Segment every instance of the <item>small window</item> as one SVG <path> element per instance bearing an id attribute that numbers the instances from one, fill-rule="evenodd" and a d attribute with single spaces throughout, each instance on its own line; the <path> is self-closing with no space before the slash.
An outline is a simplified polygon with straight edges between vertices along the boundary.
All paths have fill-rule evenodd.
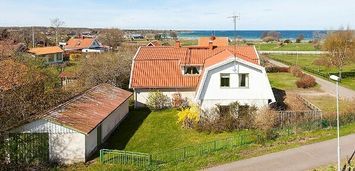
<path id="1" fill-rule="evenodd" d="M 221 74 L 220 77 L 220 86 L 223 87 L 229 87 L 230 85 L 230 74 Z"/>
<path id="2" fill-rule="evenodd" d="M 60 52 L 58 55 L 57 53 L 57 61 L 63 61 L 63 56 Z"/>
<path id="3" fill-rule="evenodd" d="M 50 54 L 52 55 L 48 55 L 47 58 L 49 63 L 56 61 L 55 60 L 54 55 Z"/>
<path id="4" fill-rule="evenodd" d="M 249 85 L 249 78 L 248 74 L 239 74 L 239 87 L 248 87 Z"/>
<path id="5" fill-rule="evenodd" d="M 193 66 L 188 66 L 184 67 L 184 74 L 187 75 L 195 75 L 199 74 L 199 67 Z"/>

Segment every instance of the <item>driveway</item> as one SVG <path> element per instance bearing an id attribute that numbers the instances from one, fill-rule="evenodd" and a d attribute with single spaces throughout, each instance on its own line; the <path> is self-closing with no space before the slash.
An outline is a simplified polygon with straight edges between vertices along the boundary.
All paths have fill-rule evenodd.
<path id="1" fill-rule="evenodd" d="M 293 171 L 308 170 L 332 163 L 335 163 L 337 160 L 337 140 L 335 139 L 322 142 L 303 146 L 296 148 L 291 149 L 284 151 L 265 155 L 244 160 L 242 160 L 222 165 L 206 169 L 204 170 L 211 171 L 250 171 L 261 170 L 274 171 L 278 170 L 282 171 L 286 170 L 289 171 Z M 355 149 L 355 134 L 341 137 L 340 141 L 341 145 L 341 158 L 345 159 L 350 156 Z"/>
<path id="2" fill-rule="evenodd" d="M 316 80 L 316 81 L 320 86 L 321 90 L 322 90 L 330 94 L 331 95 L 335 96 L 336 94 L 335 83 L 329 81 L 319 77 L 315 75 L 309 74 L 312 75 Z M 355 91 L 341 86 L 339 86 L 339 95 L 341 98 L 350 99 L 355 98 Z M 269 62 L 275 65 L 282 67 L 288 67 L 288 65 L 282 63 L 271 59 L 269 59 Z"/>

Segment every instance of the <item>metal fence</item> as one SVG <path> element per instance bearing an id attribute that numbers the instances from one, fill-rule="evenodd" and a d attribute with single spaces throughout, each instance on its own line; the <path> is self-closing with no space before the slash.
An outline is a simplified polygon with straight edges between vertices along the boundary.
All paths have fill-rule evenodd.
<path id="1" fill-rule="evenodd" d="M 116 150 L 115 150 L 104 149 L 100 150 L 100 161 L 101 163 L 118 164 L 133 165 L 141 167 L 146 167 L 151 165 L 151 155 L 147 153 L 133 152 L 128 151 Z"/>
<path id="2" fill-rule="evenodd" d="M 157 166 L 157 165 L 170 162 L 182 161 L 192 157 L 200 156 L 212 153 L 221 150 L 229 149 L 243 146 L 257 141 L 256 140 L 257 136 L 248 135 L 244 134 L 239 136 L 216 140 L 208 142 L 190 146 L 183 147 L 156 153 L 151 154 L 147 153 L 134 152 L 117 150 L 112 150 L 104 149 L 100 150 L 100 162 L 103 163 L 133 165 L 141 167 Z"/>
<path id="3" fill-rule="evenodd" d="M 248 136 L 244 135 L 222 139 L 212 141 L 195 145 L 178 148 L 158 153 L 156 153 L 152 155 L 153 159 L 153 161 L 157 163 L 158 164 L 170 162 L 182 161 L 187 159 L 188 158 L 205 155 L 214 152 L 221 150 L 229 149 L 248 144 L 255 142 L 255 137 Z"/>
<path id="4" fill-rule="evenodd" d="M 49 151 L 48 134 L 44 133 L 12 133 L 7 135 L 5 139 L 1 141 L 2 145 L 0 147 L 0 155 L 5 162 L 14 164 L 18 163 L 19 164 L 28 163 L 26 164 L 36 163 L 49 162 Z"/>

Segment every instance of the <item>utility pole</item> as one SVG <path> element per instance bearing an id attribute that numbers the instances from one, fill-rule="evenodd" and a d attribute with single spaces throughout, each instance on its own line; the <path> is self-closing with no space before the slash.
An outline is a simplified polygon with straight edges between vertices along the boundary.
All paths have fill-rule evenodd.
<path id="1" fill-rule="evenodd" d="M 236 56 L 237 42 L 237 38 L 236 34 L 237 30 L 237 20 L 241 19 L 240 18 L 240 16 L 238 15 L 234 15 L 227 18 L 231 18 L 233 19 L 234 27 L 234 34 L 233 32 L 235 41 L 234 49 L 234 53 L 235 63 L 233 71 L 235 72 L 237 71 L 236 64 L 237 66 L 236 61 Z"/>
<path id="2" fill-rule="evenodd" d="M 237 43 L 236 31 L 237 29 L 237 20 L 241 19 L 240 18 L 240 15 L 234 15 L 227 18 L 232 18 L 233 19 L 234 27 L 234 33 L 235 43 Z"/>
<path id="3" fill-rule="evenodd" d="M 35 46 L 35 42 L 33 41 L 35 41 L 34 34 L 34 27 L 32 25 L 32 48 L 36 47 Z"/>

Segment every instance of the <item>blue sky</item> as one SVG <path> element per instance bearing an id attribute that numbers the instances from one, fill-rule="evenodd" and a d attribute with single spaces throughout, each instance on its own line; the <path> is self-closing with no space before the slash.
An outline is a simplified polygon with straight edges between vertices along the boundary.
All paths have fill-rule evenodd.
<path id="1" fill-rule="evenodd" d="M 50 18 L 59 18 L 65 22 L 65 26 L 70 27 L 100 27 L 109 28 L 113 27 L 125 29 L 174 29 L 221 30 L 231 30 L 233 27 L 232 21 L 226 17 L 236 14 L 240 14 L 241 18 L 238 22 L 238 29 L 249 30 L 279 30 L 283 29 L 292 30 L 321 29 L 336 29 L 342 26 L 346 26 L 355 27 L 355 0 L 243 0 L 138 0 L 119 0 L 115 1 L 101 0 L 0 0 L 0 26 L 50 26 Z"/>

